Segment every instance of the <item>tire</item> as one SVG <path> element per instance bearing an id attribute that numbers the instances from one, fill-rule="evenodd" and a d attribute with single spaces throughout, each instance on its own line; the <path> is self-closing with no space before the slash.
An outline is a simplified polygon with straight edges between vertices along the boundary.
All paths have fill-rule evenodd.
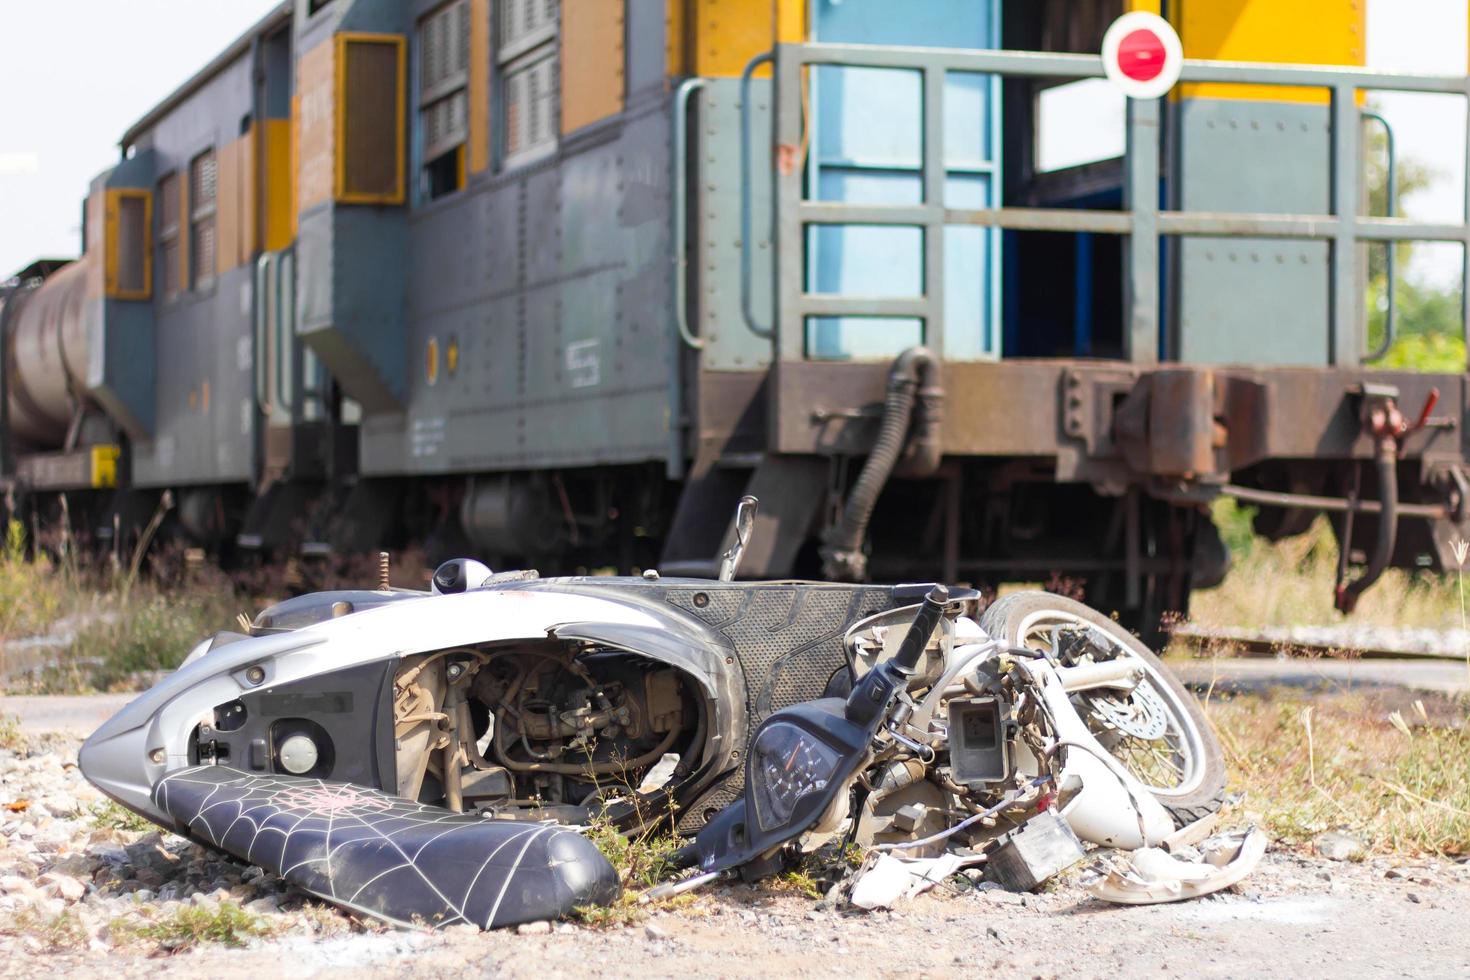
<path id="1" fill-rule="evenodd" d="M 1123 627 L 1080 602 L 1047 592 L 1024 592 L 1005 596 L 992 603 L 981 616 L 980 627 L 992 636 L 1016 647 L 1037 647 L 1038 631 L 1047 625 L 1085 624 L 1105 633 L 1121 653 L 1137 658 L 1145 666 L 1145 679 L 1158 695 L 1168 721 L 1189 749 L 1180 786 L 1160 787 L 1143 781 L 1181 827 L 1218 811 L 1225 797 L 1226 769 L 1219 740 L 1195 698 L 1151 651 Z M 1089 693 L 1084 691 L 1074 696 L 1087 711 Z M 1114 756 L 1131 769 L 1136 769 L 1130 759 L 1114 750 Z M 1087 720 L 1095 729 L 1104 723 L 1093 718 Z"/>

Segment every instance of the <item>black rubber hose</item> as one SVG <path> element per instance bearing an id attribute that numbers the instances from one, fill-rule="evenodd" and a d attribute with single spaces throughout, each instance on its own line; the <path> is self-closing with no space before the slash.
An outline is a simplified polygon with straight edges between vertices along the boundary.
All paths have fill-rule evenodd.
<path id="1" fill-rule="evenodd" d="M 838 581 L 860 581 L 866 578 L 866 557 L 861 550 L 869 523 L 879 495 L 894 470 L 906 443 L 922 375 L 927 382 L 937 371 L 937 362 L 925 347 L 913 347 L 899 355 L 889 373 L 884 412 L 878 437 L 863 469 L 849 494 L 840 522 L 827 536 L 822 552 L 825 578 Z M 934 449 L 925 451 L 937 468 L 939 447 L 936 419 L 932 441 Z M 937 386 L 926 384 L 926 397 L 936 401 L 942 396 L 929 391 Z M 926 415 L 931 414 L 926 403 Z"/>
<path id="2" fill-rule="evenodd" d="M 1382 439 L 1375 460 L 1381 506 L 1378 516 L 1377 539 L 1374 554 L 1362 575 L 1339 588 L 1335 605 L 1341 613 L 1350 614 L 1364 591 L 1377 581 L 1388 567 L 1395 549 L 1398 514 L 1397 459 L 1397 444 L 1395 439 Z M 1347 548 L 1349 542 L 1343 541 L 1340 547 Z"/>

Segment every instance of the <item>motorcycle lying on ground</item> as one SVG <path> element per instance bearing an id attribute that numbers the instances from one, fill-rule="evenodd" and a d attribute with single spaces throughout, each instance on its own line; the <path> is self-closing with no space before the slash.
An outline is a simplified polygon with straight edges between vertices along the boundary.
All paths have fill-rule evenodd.
<path id="1" fill-rule="evenodd" d="M 1216 738 L 1188 693 L 1137 640 L 1080 603 L 1040 593 L 1003 597 L 977 619 L 978 593 L 934 586 L 734 581 L 755 504 L 744 506 L 719 578 L 601 577 L 539 578 L 534 571 L 493 573 L 478 562 L 457 559 L 437 569 L 428 592 L 381 588 L 310 594 L 267 608 L 242 632 L 222 632 L 200 643 L 174 672 L 107 721 L 81 748 L 83 775 L 114 800 L 170 830 L 265 868 L 307 892 L 394 923 L 494 927 L 552 918 L 617 899 L 621 887 L 613 867 L 581 831 L 594 824 L 634 834 L 653 826 L 695 838 L 680 858 L 708 875 L 743 866 L 748 877 L 775 869 L 802 839 L 838 833 L 861 846 L 924 857 L 961 849 L 999 864 L 1012 852 L 1020 874 L 1044 875 L 1046 862 L 1026 856 L 1075 832 L 1087 841 L 1131 848 L 1159 842 L 1179 824 L 1220 806 L 1225 774 Z"/>
<path id="2" fill-rule="evenodd" d="M 927 857 L 958 846 L 964 857 L 946 866 L 950 870 L 1000 854 L 1006 858 L 1002 880 L 1030 888 L 1085 856 L 1080 840 L 1127 850 L 1157 846 L 1176 833 L 1176 815 L 1186 822 L 1219 808 L 1224 774 L 1218 745 L 1193 700 L 1156 659 L 1119 628 L 1078 604 L 1041 592 L 1001 599 L 982 618 L 999 636 L 957 614 L 972 595 L 934 585 L 916 609 L 902 608 L 854 624 L 846 638 L 860 677 L 849 694 L 796 705 L 771 715 L 753 737 L 743 798 L 716 816 L 675 859 L 700 873 L 655 889 L 649 898 L 666 898 L 737 869 L 747 881 L 783 869 L 800 851 L 799 838 L 822 840 L 845 826 L 844 838 L 872 851 Z M 1014 646 L 1000 636 L 1033 641 Z"/>

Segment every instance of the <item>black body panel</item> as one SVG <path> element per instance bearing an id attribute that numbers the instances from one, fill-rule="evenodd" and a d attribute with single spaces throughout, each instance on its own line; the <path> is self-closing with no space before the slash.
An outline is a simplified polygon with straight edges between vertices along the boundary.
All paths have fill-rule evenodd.
<path id="1" fill-rule="evenodd" d="M 483 819 L 407 801 L 362 787 L 289 776 L 252 776 L 220 765 L 184 769 L 165 776 L 154 789 L 153 799 L 189 835 L 282 876 L 285 880 L 323 899 L 404 925 L 426 924 L 437 928 L 466 922 L 486 929 L 562 917 L 580 906 L 609 904 L 620 892 L 616 872 L 591 841 L 571 830 L 547 824 Z"/>

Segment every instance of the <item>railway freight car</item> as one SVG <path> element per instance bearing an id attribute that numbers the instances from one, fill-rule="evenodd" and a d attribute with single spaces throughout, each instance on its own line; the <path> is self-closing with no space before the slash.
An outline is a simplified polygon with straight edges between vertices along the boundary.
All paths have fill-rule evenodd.
<path id="1" fill-rule="evenodd" d="M 1338 592 L 1344 610 L 1385 567 L 1446 567 L 1450 539 L 1467 528 L 1466 376 L 1379 371 L 1365 331 L 1366 249 L 1404 238 L 1466 243 L 1470 228 L 1367 213 L 1364 96 L 1379 90 L 1442 93 L 1463 118 L 1470 78 L 1387 75 L 1364 70 L 1364 4 L 1350 0 L 1244 0 L 1228 4 L 1091 0 L 298 0 L 283 5 L 124 134 L 121 159 L 88 192 L 84 256 L 70 265 L 41 261 L 15 279 L 4 302 L 4 474 L 12 507 L 54 518 L 61 500 L 99 535 L 137 525 L 170 490 L 178 531 L 219 550 L 339 554 L 413 539 L 503 562 L 710 572 L 741 494 L 758 495 L 762 510 L 742 575 L 998 581 L 1063 576 L 1143 629 L 1222 576 L 1228 560 L 1204 504 L 1224 493 L 1258 505 L 1257 529 L 1280 538 L 1327 510 L 1354 565 Z M 1163 8 L 1190 59 L 1167 99 L 1126 102 L 1102 81 L 1101 33 L 1124 10 Z"/>

